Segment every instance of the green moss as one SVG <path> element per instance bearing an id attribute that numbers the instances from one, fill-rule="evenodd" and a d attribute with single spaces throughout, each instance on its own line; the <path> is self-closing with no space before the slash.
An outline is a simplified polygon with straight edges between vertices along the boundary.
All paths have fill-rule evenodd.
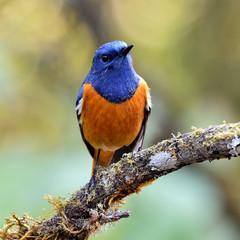
<path id="1" fill-rule="evenodd" d="M 48 195 L 44 195 L 44 199 L 48 201 L 48 203 L 52 205 L 54 210 L 58 211 L 56 212 L 61 212 L 63 210 L 67 203 L 66 199 L 60 197 Z"/>

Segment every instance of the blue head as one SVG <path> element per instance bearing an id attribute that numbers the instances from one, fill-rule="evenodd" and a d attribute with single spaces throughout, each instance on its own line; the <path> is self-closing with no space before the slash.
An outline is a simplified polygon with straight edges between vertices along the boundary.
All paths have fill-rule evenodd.
<path id="1" fill-rule="evenodd" d="M 92 66 L 90 71 L 84 82 L 85 83 L 91 83 L 94 88 L 101 96 L 110 101 L 116 103 L 123 102 L 132 97 L 136 90 L 139 84 L 139 77 L 136 73 L 132 65 L 132 59 L 130 54 L 130 50 L 132 49 L 133 45 L 127 46 L 126 42 L 118 41 L 113 41 L 115 42 L 110 42 L 103 45 L 97 50 L 94 56 Z"/>

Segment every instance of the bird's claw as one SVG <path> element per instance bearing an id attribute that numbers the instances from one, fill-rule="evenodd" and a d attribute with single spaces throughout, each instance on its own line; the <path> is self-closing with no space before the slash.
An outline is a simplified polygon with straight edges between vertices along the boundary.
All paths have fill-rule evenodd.
<path id="1" fill-rule="evenodd" d="M 137 152 L 137 151 L 132 151 L 132 155 L 135 159 Z"/>
<path id="2" fill-rule="evenodd" d="M 122 159 L 123 158 L 128 156 L 128 153 L 123 153 L 122 155 Z"/>
<path id="3" fill-rule="evenodd" d="M 93 185 L 96 192 L 97 192 L 96 184 L 95 179 L 95 173 L 94 173 L 90 180 L 88 184 L 88 192 L 90 188 L 93 183 Z"/>
<path id="4" fill-rule="evenodd" d="M 133 156 L 134 157 L 137 155 L 135 154 L 142 150 L 142 149 L 141 145 L 140 147 L 138 147 L 137 151 L 131 151 Z M 128 155 L 128 153 L 123 153 L 122 158 L 129 156 Z"/>

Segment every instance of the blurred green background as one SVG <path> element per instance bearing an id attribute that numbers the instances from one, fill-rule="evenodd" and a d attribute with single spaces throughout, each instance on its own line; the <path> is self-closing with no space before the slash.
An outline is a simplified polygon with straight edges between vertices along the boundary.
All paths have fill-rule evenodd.
<path id="1" fill-rule="evenodd" d="M 101 44 L 118 39 L 135 45 L 132 54 L 135 69 L 148 83 L 151 88 L 153 107 L 145 140 L 145 147 L 170 137 L 172 133 L 191 131 L 191 126 L 201 127 L 228 122 L 238 122 L 240 118 L 240 1 L 236 0 L 141 0 L 37 0 L 0 0 L 0 167 L 0 226 L 4 225 L 4 218 L 15 212 L 20 216 L 26 212 L 33 217 L 48 215 L 51 207 L 43 198 L 44 194 L 57 195 L 63 197 L 69 197 L 71 193 L 87 183 L 90 176 L 92 160 L 81 138 L 75 112 L 75 101 L 81 84 L 89 70 L 94 52 Z M 117 239 L 218 240 L 240 240 L 240 159 L 234 159 L 208 162 L 188 167 L 161 178 L 143 190 L 140 196 L 134 195 L 126 199 L 127 204 L 122 209 L 131 209 L 131 217 L 122 220 L 113 227 L 108 226 L 99 233 L 97 239 Z"/>

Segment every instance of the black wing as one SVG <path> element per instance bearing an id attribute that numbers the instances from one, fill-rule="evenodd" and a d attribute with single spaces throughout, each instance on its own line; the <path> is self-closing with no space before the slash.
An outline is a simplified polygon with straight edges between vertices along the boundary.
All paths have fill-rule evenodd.
<path id="1" fill-rule="evenodd" d="M 81 124 L 79 122 L 79 126 L 82 138 L 84 142 L 88 149 L 88 150 L 92 157 L 94 157 L 94 149 L 92 145 L 85 139 L 82 128 Z"/>
<path id="2" fill-rule="evenodd" d="M 80 120 L 81 113 L 82 107 L 82 103 L 83 89 L 83 87 L 84 89 L 83 84 L 80 89 L 78 97 L 76 103 L 76 112 L 78 121 L 81 134 L 83 140 L 88 149 L 88 150 L 92 157 L 94 157 L 94 149 L 92 145 L 86 140 L 83 133 L 82 126 Z"/>

